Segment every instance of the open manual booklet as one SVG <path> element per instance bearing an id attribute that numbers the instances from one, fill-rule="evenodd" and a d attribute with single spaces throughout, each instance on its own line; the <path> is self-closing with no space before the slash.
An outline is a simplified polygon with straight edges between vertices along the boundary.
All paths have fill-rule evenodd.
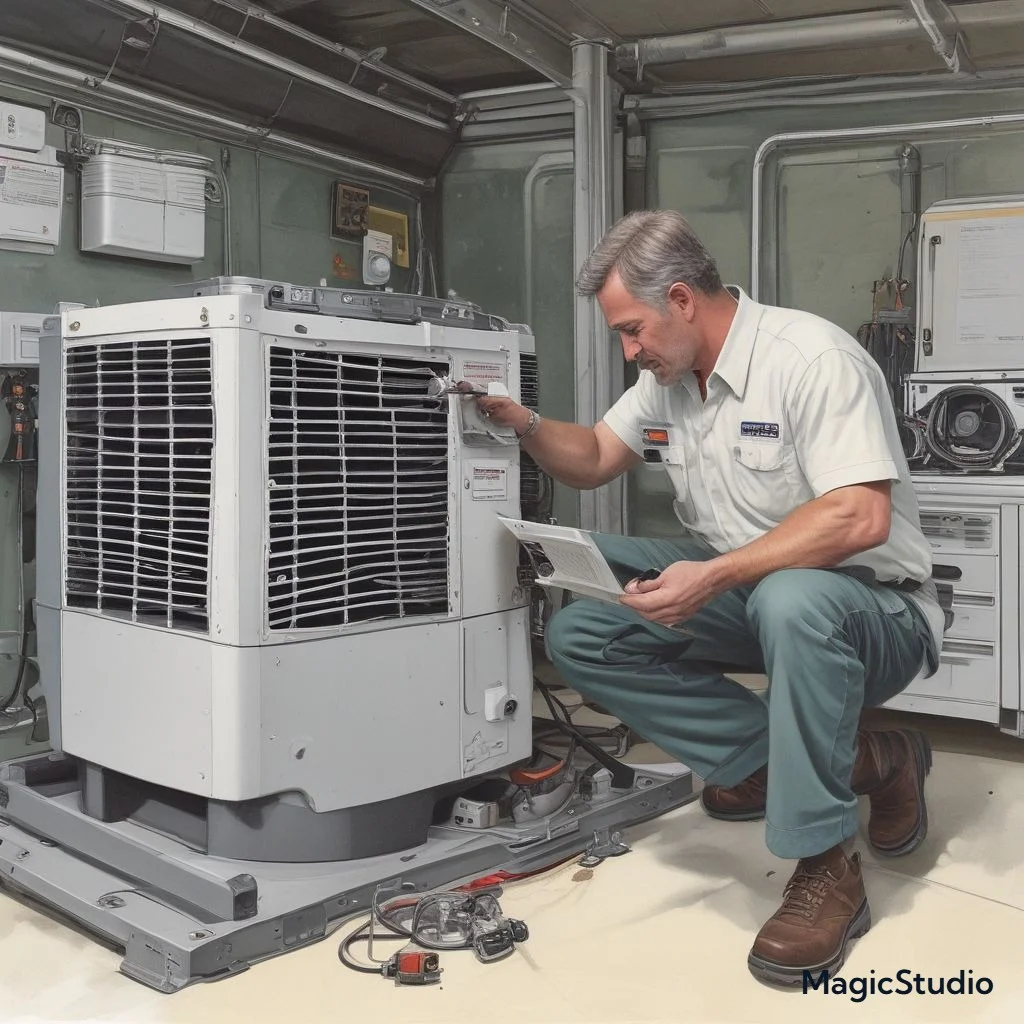
<path id="1" fill-rule="evenodd" d="M 589 532 L 573 528 L 513 519 L 499 514 L 498 518 L 528 550 L 534 564 L 537 584 L 571 591 L 577 595 L 617 603 L 623 589 Z"/>

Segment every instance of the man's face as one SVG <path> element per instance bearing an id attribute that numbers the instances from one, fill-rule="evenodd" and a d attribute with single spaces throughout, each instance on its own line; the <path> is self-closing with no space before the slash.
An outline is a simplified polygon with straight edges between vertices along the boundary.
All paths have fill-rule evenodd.
<path id="1" fill-rule="evenodd" d="M 684 286 L 675 286 L 667 299 L 667 309 L 663 312 L 639 300 L 630 294 L 616 271 L 612 271 L 596 298 L 611 329 L 619 333 L 626 361 L 636 361 L 639 368 L 652 371 L 659 385 L 669 386 L 677 383 L 694 368 L 697 352 L 697 340 L 692 323 L 693 310 L 692 297 Z M 682 287 L 685 294 L 675 294 Z"/>

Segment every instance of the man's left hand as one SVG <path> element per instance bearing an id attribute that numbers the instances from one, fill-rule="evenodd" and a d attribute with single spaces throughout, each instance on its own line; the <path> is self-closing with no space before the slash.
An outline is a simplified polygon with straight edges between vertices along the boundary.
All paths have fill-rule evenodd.
<path id="1" fill-rule="evenodd" d="M 712 583 L 708 562 L 679 561 L 670 565 L 655 580 L 632 580 L 624 587 L 625 593 L 619 602 L 633 609 L 644 618 L 664 626 L 673 626 L 688 619 L 719 594 Z"/>

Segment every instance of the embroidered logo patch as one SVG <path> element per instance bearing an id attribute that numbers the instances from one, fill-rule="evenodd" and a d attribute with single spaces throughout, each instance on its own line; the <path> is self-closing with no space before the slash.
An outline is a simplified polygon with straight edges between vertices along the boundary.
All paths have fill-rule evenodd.
<path id="1" fill-rule="evenodd" d="M 669 445 L 669 434 L 667 429 L 663 428 L 645 427 L 642 431 L 643 442 L 648 445 L 665 447 Z"/>
<path id="2" fill-rule="evenodd" d="M 740 433 L 742 437 L 776 439 L 780 439 L 780 428 L 778 423 L 765 422 L 743 421 L 740 427 Z"/>

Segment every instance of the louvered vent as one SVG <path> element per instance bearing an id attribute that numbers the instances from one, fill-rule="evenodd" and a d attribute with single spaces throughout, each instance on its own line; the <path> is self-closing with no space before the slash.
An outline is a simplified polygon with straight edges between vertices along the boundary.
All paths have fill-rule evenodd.
<path id="1" fill-rule="evenodd" d="M 549 489 L 548 479 L 527 452 L 523 451 L 520 454 L 520 486 L 522 513 L 525 518 L 536 520 L 546 518 L 544 507 L 545 497 Z M 539 384 L 538 361 L 536 355 L 524 353 L 520 355 L 520 372 L 521 404 L 530 409 L 539 410 Z"/>
<path id="2" fill-rule="evenodd" d="M 119 343 L 71 348 L 66 355 L 66 601 L 69 607 L 95 610 L 108 616 L 193 631 L 207 631 L 214 420 L 210 339 L 198 338 Z"/>
<path id="3" fill-rule="evenodd" d="M 538 360 L 536 354 L 523 353 L 520 357 L 520 370 L 521 404 L 530 409 L 539 410 L 539 381 Z"/>
<path id="4" fill-rule="evenodd" d="M 993 531 L 993 517 L 984 515 L 953 513 L 922 510 L 920 515 L 923 533 L 926 537 L 957 542 L 968 548 L 992 548 L 994 540 Z"/>
<path id="5" fill-rule="evenodd" d="M 269 532 L 268 593 L 269 625 L 272 630 L 337 626 L 374 620 L 448 612 L 449 461 L 447 403 L 429 399 L 425 386 L 433 373 L 443 377 L 451 371 L 448 364 L 271 347 L 269 381 Z"/>

